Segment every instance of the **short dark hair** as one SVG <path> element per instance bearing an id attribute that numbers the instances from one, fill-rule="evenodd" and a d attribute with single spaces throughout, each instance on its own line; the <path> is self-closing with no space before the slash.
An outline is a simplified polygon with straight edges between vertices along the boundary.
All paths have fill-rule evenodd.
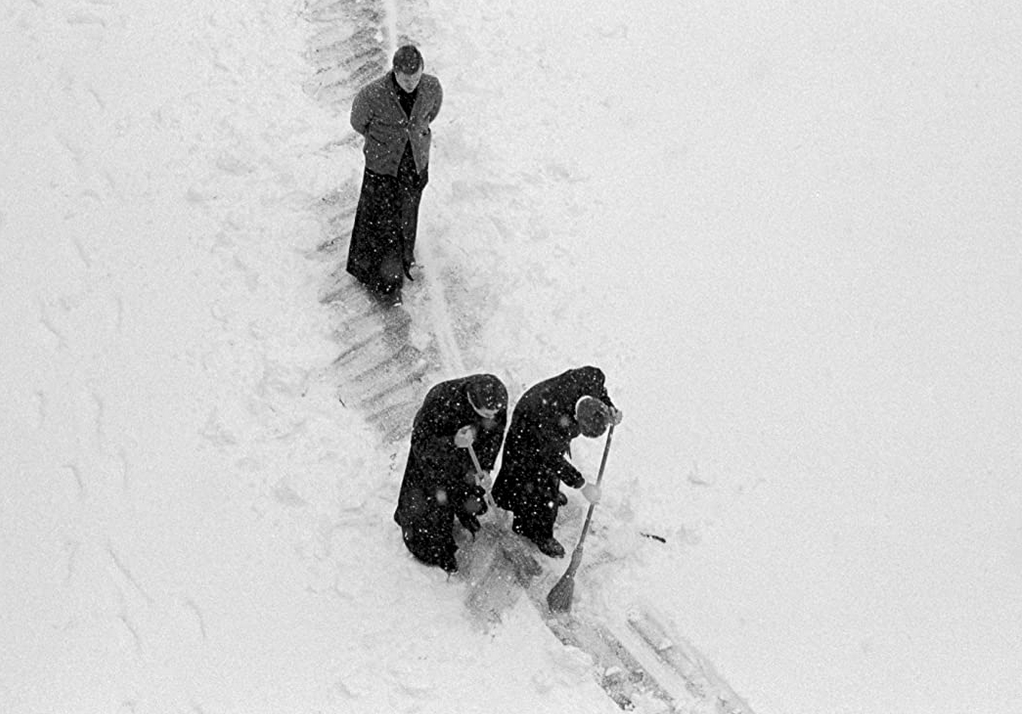
<path id="1" fill-rule="evenodd" d="M 597 398 L 589 395 L 580 398 L 576 404 L 576 419 L 583 435 L 589 438 L 596 438 L 604 433 L 610 421 L 610 414 L 607 405 Z"/>
<path id="2" fill-rule="evenodd" d="M 467 392 L 472 404 L 476 407 L 482 409 L 502 410 L 506 408 L 508 401 L 508 394 L 506 388 L 497 376 L 490 374 L 478 374 L 470 377 L 467 382 Z"/>
<path id="3" fill-rule="evenodd" d="M 404 74 L 411 75 L 416 73 L 423 67 L 424 63 L 423 57 L 417 48 L 412 45 L 404 45 L 395 52 L 393 59 L 393 69 Z"/>

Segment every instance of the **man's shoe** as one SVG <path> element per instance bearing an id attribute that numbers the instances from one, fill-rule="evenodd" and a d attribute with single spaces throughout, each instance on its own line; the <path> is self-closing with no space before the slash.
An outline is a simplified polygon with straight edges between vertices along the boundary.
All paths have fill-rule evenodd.
<path id="1" fill-rule="evenodd" d="M 541 552 L 551 558 L 562 558 L 565 554 L 565 549 L 555 538 L 551 537 L 544 540 L 538 541 L 534 541 Z"/>

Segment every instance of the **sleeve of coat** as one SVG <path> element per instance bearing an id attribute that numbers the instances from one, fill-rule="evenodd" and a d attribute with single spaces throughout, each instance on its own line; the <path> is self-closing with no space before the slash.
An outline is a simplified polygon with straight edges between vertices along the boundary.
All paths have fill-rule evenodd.
<path id="1" fill-rule="evenodd" d="M 557 477 L 567 486 L 573 488 L 580 488 L 585 484 L 585 480 L 581 473 L 571 464 L 562 457 L 557 463 L 556 470 Z"/>
<path id="2" fill-rule="evenodd" d="M 451 481 L 447 486 L 447 492 L 450 505 L 455 509 L 456 513 L 464 513 L 471 514 L 472 512 L 466 510 L 469 499 L 474 497 L 485 504 L 485 489 L 477 484 L 472 480 L 467 478 L 460 481 Z"/>
<path id="3" fill-rule="evenodd" d="M 611 408 L 616 408 L 610 398 L 605 386 L 605 374 L 598 368 L 589 366 L 579 369 L 582 376 L 585 393 L 598 399 Z"/>
<path id="4" fill-rule="evenodd" d="M 506 426 L 506 415 L 502 419 L 498 419 L 496 424 L 492 429 L 486 430 L 478 437 L 474 446 L 482 469 L 486 471 L 492 471 L 503 443 L 504 433 Z"/>
<path id="5" fill-rule="evenodd" d="M 367 90 L 363 89 L 358 93 L 353 101 L 350 116 L 350 123 L 353 129 L 359 134 L 364 136 L 368 130 L 368 126 L 371 120 L 371 108 Z"/>
<path id="6" fill-rule="evenodd" d="M 412 446 L 415 451 L 417 459 L 427 467 L 431 472 L 444 476 L 452 472 L 459 473 L 470 467 L 467 451 L 456 447 L 451 436 L 443 435 L 432 435 L 415 441 Z"/>
<path id="7" fill-rule="evenodd" d="M 436 97 L 434 102 L 427 117 L 427 123 L 431 123 L 439 114 L 443 99 L 443 91 L 439 81 L 437 81 L 436 88 Z"/>

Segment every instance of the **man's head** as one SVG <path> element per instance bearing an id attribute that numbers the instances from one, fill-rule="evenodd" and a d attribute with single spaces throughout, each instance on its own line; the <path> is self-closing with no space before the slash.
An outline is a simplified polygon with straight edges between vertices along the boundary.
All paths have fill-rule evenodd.
<path id="1" fill-rule="evenodd" d="M 404 45 L 395 52 L 393 59 L 393 67 L 395 78 L 399 86 L 406 92 L 411 92 L 415 90 L 421 78 L 424 65 L 422 55 L 414 45 Z"/>
<path id="2" fill-rule="evenodd" d="M 601 400 L 591 396 L 584 396 L 576 402 L 575 415 L 582 434 L 587 437 L 594 438 L 601 436 L 605 432 L 610 420 L 610 410 Z"/>
<path id="3" fill-rule="evenodd" d="M 467 396 L 470 404 L 477 413 L 485 419 L 493 419 L 498 412 L 506 408 L 508 400 L 507 390 L 499 378 L 491 374 L 481 374 L 471 377 L 467 385 Z"/>

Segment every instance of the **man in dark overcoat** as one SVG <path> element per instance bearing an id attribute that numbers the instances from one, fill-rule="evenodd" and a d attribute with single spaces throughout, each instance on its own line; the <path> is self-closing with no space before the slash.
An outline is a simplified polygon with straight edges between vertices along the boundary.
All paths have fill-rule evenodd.
<path id="1" fill-rule="evenodd" d="M 563 557 L 565 548 L 552 536 L 559 507 L 568 502 L 559 487 L 561 482 L 572 488 L 582 488 L 586 483 L 584 477 L 566 458 L 570 453 L 570 442 L 581 434 L 594 439 L 603 433 L 609 423 L 620 423 L 621 415 L 607 395 L 604 372 L 591 365 L 567 371 L 537 384 L 526 391 L 515 406 L 507 436 L 500 469 L 492 491 L 495 504 L 514 513 L 513 530 L 534 542 L 543 553 L 551 557 Z M 596 500 L 599 493 L 584 490 L 585 497 Z"/>
<path id="2" fill-rule="evenodd" d="M 394 519 L 401 526 L 405 545 L 416 558 L 426 564 L 439 566 L 450 574 L 458 570 L 455 554 L 457 547 L 453 535 L 455 517 L 473 535 L 481 528 L 477 517 L 486 512 L 485 490 L 479 483 L 473 452 L 481 470 L 488 473 L 493 467 L 502 444 L 507 420 L 507 389 L 495 375 L 478 374 L 439 383 L 430 389 L 414 419 L 411 444 Z"/>
<path id="3" fill-rule="evenodd" d="M 364 138 L 365 169 L 349 247 L 347 270 L 374 293 L 391 303 L 400 303 L 404 275 L 411 278 L 419 207 L 422 192 L 427 183 L 431 138 L 430 125 L 440 111 L 443 95 L 439 80 L 434 76 L 423 73 L 424 62 L 419 50 L 407 44 L 394 54 L 392 71 L 362 88 L 353 101 L 350 117 L 351 126 Z"/>

